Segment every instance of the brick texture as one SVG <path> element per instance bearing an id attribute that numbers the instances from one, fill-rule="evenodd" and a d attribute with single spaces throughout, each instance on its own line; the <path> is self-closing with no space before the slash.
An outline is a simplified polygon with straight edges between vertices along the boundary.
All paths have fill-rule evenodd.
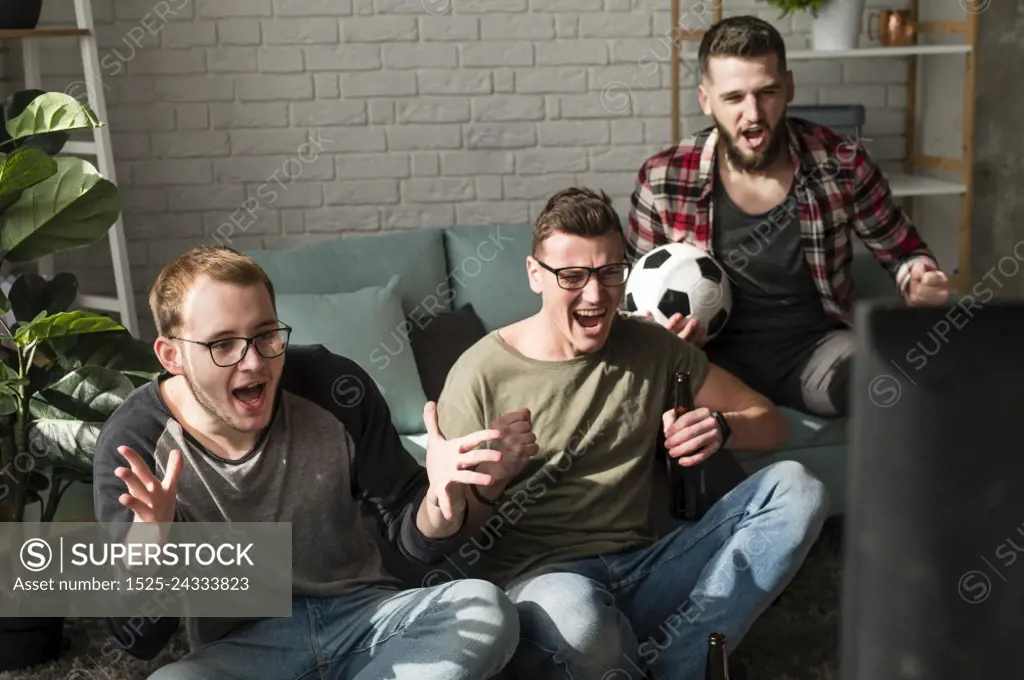
<path id="1" fill-rule="evenodd" d="M 670 144 L 670 14 L 660 0 L 192 0 L 175 13 L 157 17 L 149 0 L 93 0 L 108 109 L 138 302 L 145 318 L 145 293 L 162 263 L 185 247 L 213 241 L 217 230 L 251 196 L 270 195 L 256 224 L 232 237 L 235 247 L 283 247 L 351 233 L 451 224 L 530 220 L 551 192 L 574 183 L 605 190 L 626 212 L 637 169 L 647 156 Z M 866 105 L 873 150 L 886 160 L 898 160 L 905 138 L 906 70 L 898 59 L 792 61 L 799 103 Z M 44 42 L 44 86 L 59 90 L 83 78 L 79 56 L 72 43 Z M 106 244 L 63 256 L 59 264 L 112 292 Z M 726 13 L 755 12 L 778 25 L 791 49 L 806 47 L 809 21 L 801 15 L 782 20 L 752 0 L 733 0 Z M 693 132 L 709 124 L 697 104 L 693 64 L 683 64 L 683 132 Z M 74 20 L 69 3 L 45 2 L 41 25 L 66 25 Z M 19 83 L 20 61 L 15 53 L 2 58 L 12 88 Z"/>

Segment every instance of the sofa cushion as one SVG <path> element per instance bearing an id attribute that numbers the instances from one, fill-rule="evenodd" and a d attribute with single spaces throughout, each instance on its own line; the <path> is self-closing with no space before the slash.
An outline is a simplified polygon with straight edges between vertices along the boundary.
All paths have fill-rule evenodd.
<path id="1" fill-rule="evenodd" d="M 798 449 L 812 447 L 841 445 L 846 443 L 848 418 L 823 418 L 802 412 L 786 407 L 780 407 L 780 411 L 789 420 L 791 428 L 791 434 L 789 442 L 779 450 Z"/>
<path id="2" fill-rule="evenodd" d="M 533 292 L 529 286 L 526 268 L 526 257 L 530 255 L 532 244 L 532 224 L 512 225 L 462 226 L 451 227 L 445 230 L 445 245 L 449 270 L 454 291 L 454 308 L 471 304 L 488 332 L 525 318 L 539 311 L 541 305 L 540 296 Z"/>
<path id="3" fill-rule="evenodd" d="M 369 287 L 349 293 L 317 294 L 282 294 L 277 296 L 278 312 L 281 321 L 293 327 L 291 341 L 296 344 L 322 344 L 330 351 L 354 360 L 374 379 L 388 404 L 393 424 L 400 433 L 417 433 L 425 430 L 422 414 L 426 400 L 413 354 L 400 330 L 405 319 L 399 295 L 400 276 L 392 276 L 386 287 Z"/>
<path id="4" fill-rule="evenodd" d="M 459 309 L 427 318 L 421 323 L 413 324 L 410 335 L 410 342 L 415 358 L 424 392 L 428 400 L 437 401 L 441 395 L 447 375 L 461 354 L 486 335 L 482 324 L 471 305 L 467 304 Z"/>
<path id="5" fill-rule="evenodd" d="M 855 251 L 851 261 L 851 277 L 853 285 L 853 296 L 855 300 L 900 298 L 901 297 L 894 280 L 884 266 L 872 253 L 863 251 Z"/>
<path id="6" fill-rule="evenodd" d="M 394 274 L 400 274 L 399 292 L 405 314 L 411 314 L 417 307 L 430 306 L 429 298 L 432 294 L 437 307 L 450 310 L 451 292 L 445 284 L 447 274 L 443 230 L 438 228 L 423 228 L 406 231 L 359 236 L 349 236 L 326 241 L 306 244 L 290 249 L 251 251 L 247 252 L 266 272 L 273 284 L 276 294 L 322 294 L 351 292 L 370 287 L 385 287 Z"/>
<path id="7" fill-rule="evenodd" d="M 426 432 L 402 434 L 400 438 L 406 449 L 417 461 L 420 465 L 425 466 L 426 462 L 426 448 L 428 436 Z"/>

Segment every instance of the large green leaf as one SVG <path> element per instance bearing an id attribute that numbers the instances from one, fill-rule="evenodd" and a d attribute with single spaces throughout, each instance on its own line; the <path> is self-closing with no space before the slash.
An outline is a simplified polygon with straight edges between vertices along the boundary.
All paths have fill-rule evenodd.
<path id="1" fill-rule="evenodd" d="M 0 289 L 0 317 L 4 316 L 9 312 L 11 308 L 11 304 L 7 296 Z"/>
<path id="2" fill-rule="evenodd" d="M 51 92 L 33 98 L 22 112 L 6 121 L 6 130 L 13 140 L 49 132 L 91 129 L 103 125 L 88 105 L 64 93 Z"/>
<path id="3" fill-rule="evenodd" d="M 6 212 L 8 208 L 18 201 L 23 193 L 19 191 L 14 193 L 0 196 L 0 215 Z M 2 227 L 1 223 L 0 227 Z"/>
<path id="4" fill-rule="evenodd" d="M 0 129 L 0 144 L 4 144 L 4 148 L 14 149 L 23 146 L 33 146 L 52 156 L 59 154 L 70 137 L 70 132 L 64 131 L 52 132 L 28 136 L 18 140 L 12 140 L 6 128 L 6 122 L 21 115 L 29 104 L 38 97 L 47 94 L 46 90 L 34 89 L 29 89 L 13 92 L 3 104 L 2 119 L 3 125 Z"/>
<path id="5" fill-rule="evenodd" d="M 44 152 L 37 148 L 29 146 L 25 146 L 15 150 L 11 153 L 0 158 L 0 196 L 7 197 L 18 195 L 24 190 L 49 178 L 57 172 L 57 162 Z"/>
<path id="6" fill-rule="evenodd" d="M 108 331 L 124 330 L 123 326 L 110 317 L 82 310 L 77 310 L 70 312 L 62 312 L 37 319 L 28 324 L 19 327 L 15 334 L 15 340 L 17 344 L 25 345 L 53 338 L 84 333 L 96 333 Z"/>
<path id="7" fill-rule="evenodd" d="M 102 177 L 94 167 L 82 158 L 60 157 L 56 159 L 58 169 L 55 175 L 23 192 L 21 198 L 4 213 L 2 230 L 0 234 L 0 250 L 7 251 L 5 257 L 12 262 L 28 262 L 59 251 L 87 246 L 101 239 L 116 221 L 121 211 L 121 202 L 116 186 Z"/>
<path id="8" fill-rule="evenodd" d="M 61 272 L 49 280 L 35 273 L 27 273 L 17 278 L 8 293 L 15 318 L 21 320 L 29 320 L 44 312 L 51 314 L 67 311 L 78 297 L 78 279 L 70 272 Z"/>
<path id="9" fill-rule="evenodd" d="M 91 471 L 93 453 L 98 435 L 104 423 L 134 390 L 134 386 L 129 379 L 117 371 L 97 366 L 85 366 L 69 374 L 46 389 L 39 392 L 30 400 L 29 409 L 33 419 L 29 432 L 30 447 L 51 463 L 84 472 Z"/>
<path id="10" fill-rule="evenodd" d="M 71 371 L 86 365 L 96 365 L 120 371 L 128 376 L 134 383 L 137 377 L 139 382 L 147 382 L 155 378 L 162 369 L 161 365 L 153 349 L 153 345 L 133 337 L 125 330 L 63 337 L 50 340 L 49 344 L 58 363 L 64 370 Z"/>

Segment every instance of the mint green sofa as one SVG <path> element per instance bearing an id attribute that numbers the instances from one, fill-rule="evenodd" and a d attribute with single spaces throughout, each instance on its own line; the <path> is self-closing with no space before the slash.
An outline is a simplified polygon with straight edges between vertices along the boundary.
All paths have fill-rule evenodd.
<path id="1" fill-rule="evenodd" d="M 528 286 L 524 261 L 531 249 L 531 224 L 504 225 L 435 227 L 344 237 L 283 250 L 248 251 L 272 279 L 283 319 L 297 328 L 295 337 L 308 342 L 325 342 L 337 328 L 353 327 L 357 332 L 367 324 L 367 318 L 385 312 L 365 303 L 377 299 L 358 292 L 373 288 L 382 289 L 391 284 L 391 293 L 399 298 L 401 310 L 392 310 L 387 342 L 399 350 L 388 367 L 388 390 L 383 390 L 407 449 L 422 463 L 425 459 L 426 434 L 421 420 L 425 398 L 407 337 L 413 319 L 421 323 L 433 313 L 471 304 L 488 332 L 537 312 L 541 302 Z M 845 468 L 846 419 L 824 419 L 783 408 L 791 423 L 791 439 L 784 447 L 770 454 L 735 453 L 750 473 L 779 460 L 797 460 L 823 480 L 830 493 L 832 515 L 844 514 L 847 503 Z M 854 255 L 854 277 L 858 299 L 896 296 L 895 286 L 886 271 L 866 251 Z M 295 300 L 313 295 L 330 297 L 339 294 L 362 295 L 365 313 L 356 317 L 341 310 L 334 316 L 303 316 Z M 666 483 L 661 466 L 654 482 L 653 517 L 656 528 L 667 532 L 674 524 L 667 512 Z M 88 485 L 82 485 L 61 505 L 64 519 L 91 517 L 91 496 Z M 333 348 L 357 361 L 366 358 L 366 342 Z"/>
<path id="2" fill-rule="evenodd" d="M 441 309 L 450 310 L 471 302 L 487 332 L 525 317 L 539 310 L 540 298 L 529 289 L 524 262 L 531 248 L 531 225 L 527 224 L 430 228 L 340 238 L 284 250 L 267 250 L 248 252 L 268 273 L 278 295 L 347 293 L 374 286 L 385 287 L 396 273 L 400 279 L 395 284 L 404 313 L 419 320 Z M 831 492 L 831 513 L 842 514 L 846 506 L 845 456 L 846 419 L 823 419 L 784 408 L 792 426 L 792 438 L 786 446 L 770 454 L 736 453 L 747 470 L 752 472 L 775 461 L 791 459 L 801 462 L 818 476 Z M 895 287 L 885 270 L 867 253 L 857 253 L 854 263 L 854 278 L 860 298 L 896 295 Z M 407 424 L 418 417 L 416 413 L 406 413 L 400 433 L 410 452 L 423 463 L 426 436 L 419 417 L 419 432 Z M 662 528 L 670 526 L 664 496 L 655 495 L 655 523 Z M 384 395 L 392 409 L 404 399 L 393 391 Z M 423 400 L 404 398 L 405 409 L 422 409 Z M 329 323 L 358 325 L 364 320 L 339 318 Z M 416 376 L 406 376 L 410 391 L 417 390 Z M 665 484 L 655 481 L 656 491 L 664 491 Z M 392 334 L 393 341 L 401 340 L 403 333 Z"/>
<path id="3" fill-rule="evenodd" d="M 253 251 L 248 253 L 264 268 L 273 282 L 280 306 L 292 296 L 348 294 L 374 287 L 383 288 L 393 282 L 404 313 L 422 320 L 424 313 L 471 304 L 488 332 L 538 311 L 540 300 L 528 287 L 524 263 L 531 246 L 531 224 L 485 226 L 455 226 L 346 237 L 284 250 Z M 846 505 L 846 419 L 825 420 L 783 408 L 792 425 L 792 436 L 786 446 L 768 455 L 737 453 L 743 465 L 750 473 L 775 461 L 791 459 L 801 462 L 823 481 L 831 494 L 831 514 L 844 514 Z M 393 411 L 398 404 L 407 412 L 392 414 L 405 425 L 399 430 L 410 453 L 423 463 L 426 437 L 420 416 L 420 429 L 407 427 L 423 409 L 415 363 L 397 384 L 406 386 L 407 395 L 392 390 L 384 395 Z M 466 574 L 451 560 L 439 567 L 414 564 L 397 554 L 374 530 L 385 566 L 409 586 L 434 585 Z M 889 276 L 869 254 L 854 256 L 854 277 L 860 299 L 897 295 Z M 81 521 L 92 516 L 91 485 L 79 484 L 66 495 L 59 520 Z M 657 466 L 652 506 L 655 528 L 664 535 L 675 523 L 668 514 L 667 483 L 662 466 Z M 294 326 L 311 328 L 362 327 L 368 323 L 366 317 L 350 318 L 343 315 L 333 318 L 288 319 Z M 404 335 L 398 332 L 390 341 L 396 344 Z M 408 346 L 402 354 L 411 355 Z"/>

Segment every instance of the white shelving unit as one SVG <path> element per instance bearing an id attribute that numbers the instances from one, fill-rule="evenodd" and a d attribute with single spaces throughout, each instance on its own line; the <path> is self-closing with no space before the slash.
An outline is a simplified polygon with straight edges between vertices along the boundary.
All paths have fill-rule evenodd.
<path id="1" fill-rule="evenodd" d="M 909 0 L 909 8 L 918 29 L 918 41 L 931 40 L 907 46 L 868 46 L 845 50 L 798 49 L 786 52 L 788 61 L 861 59 L 866 58 L 904 58 L 907 64 L 906 158 L 902 172 L 887 172 L 893 196 L 904 200 L 904 206 L 948 273 L 954 289 L 963 292 L 971 287 L 970 265 L 973 145 L 978 14 L 966 11 L 956 2 L 943 7 L 928 2 L 927 10 L 938 13 L 935 20 L 923 20 L 919 0 Z M 681 141 L 680 64 L 698 60 L 697 48 L 704 31 L 681 31 L 673 42 L 672 132 L 673 144 Z M 943 59 L 959 59 L 963 69 L 963 79 L 956 79 L 949 66 L 940 66 Z M 672 0 L 672 26 L 680 26 L 681 0 Z M 715 4 L 714 22 L 720 20 L 727 0 Z M 694 49 L 681 49 L 689 41 Z M 956 209 L 949 201 L 960 202 Z"/>
<path id="2" fill-rule="evenodd" d="M 104 125 L 93 130 L 93 141 L 69 141 L 64 146 L 60 154 L 93 157 L 100 175 L 117 184 L 102 76 L 97 46 L 91 0 L 74 0 L 77 27 L 22 30 L 0 30 L 0 40 L 21 40 L 24 66 L 24 85 L 26 89 L 42 89 L 42 64 L 37 38 L 75 38 L 79 44 L 89 105 Z M 120 323 L 134 336 L 138 337 L 139 329 L 124 227 L 122 218 L 118 217 L 117 222 L 107 231 L 116 291 L 114 296 L 80 294 L 76 300 L 77 307 L 118 314 Z M 54 276 L 53 256 L 45 256 L 37 262 L 39 273 L 46 278 Z"/>
<path id="3" fill-rule="evenodd" d="M 968 189 L 967 185 L 962 183 L 940 180 L 928 177 L 918 176 L 901 173 L 892 173 L 888 175 L 892 193 L 894 197 L 902 198 L 928 196 L 963 195 L 967 193 Z"/>

